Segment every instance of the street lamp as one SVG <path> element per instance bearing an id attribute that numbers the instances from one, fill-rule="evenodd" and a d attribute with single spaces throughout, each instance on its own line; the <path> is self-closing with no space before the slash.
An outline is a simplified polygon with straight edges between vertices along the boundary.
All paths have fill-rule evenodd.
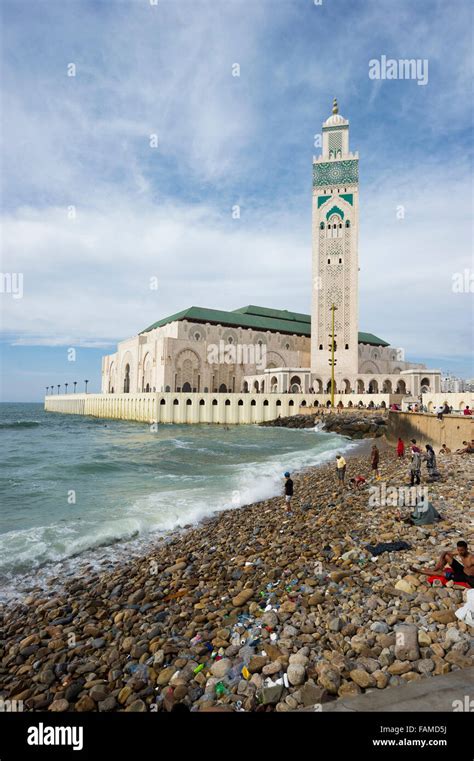
<path id="1" fill-rule="evenodd" d="M 49 387 L 48 385 L 46 388 L 46 395 L 48 395 Z"/>
<path id="2" fill-rule="evenodd" d="M 67 395 L 67 389 L 69 384 L 67 383 L 63 384 L 65 385 L 65 392 Z"/>
<path id="3" fill-rule="evenodd" d="M 87 385 L 89 381 L 90 380 L 86 380 L 84 381 L 85 385 L 85 392 L 87 395 Z"/>
<path id="4" fill-rule="evenodd" d="M 77 381 L 75 381 L 73 382 L 74 388 L 74 393 L 76 393 L 76 389 Z"/>
<path id="5" fill-rule="evenodd" d="M 57 385 L 58 391 L 58 396 L 60 392 L 60 384 Z"/>

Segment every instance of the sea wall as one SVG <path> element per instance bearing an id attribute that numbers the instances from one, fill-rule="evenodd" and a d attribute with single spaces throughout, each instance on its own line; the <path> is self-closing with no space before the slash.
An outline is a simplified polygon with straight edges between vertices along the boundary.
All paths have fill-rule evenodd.
<path id="1" fill-rule="evenodd" d="M 183 393 L 164 392 L 158 393 L 123 394 L 74 394 L 45 396 L 45 411 L 67 414 L 88 415 L 98 417 L 147 422 L 187 424 L 207 423 L 222 424 L 245 424 L 258 423 L 298 414 L 317 405 L 326 407 L 329 397 L 323 394 L 283 394 L 271 393 L 267 394 L 239 393 L 232 394 L 216 393 Z M 354 406 L 360 402 L 390 405 L 391 399 L 390 394 L 350 395 L 335 395 L 335 405 L 340 401 L 346 406 L 351 402 Z"/>
<path id="2" fill-rule="evenodd" d="M 437 416 L 432 414 L 393 412 L 389 412 L 388 419 L 387 439 L 394 442 L 399 436 L 406 442 L 413 438 L 422 443 L 430 443 L 437 446 L 446 443 L 451 450 L 461 447 L 463 439 L 469 441 L 474 435 L 474 422 L 471 417 L 455 415 L 444 415 L 442 420 L 438 420 Z"/>

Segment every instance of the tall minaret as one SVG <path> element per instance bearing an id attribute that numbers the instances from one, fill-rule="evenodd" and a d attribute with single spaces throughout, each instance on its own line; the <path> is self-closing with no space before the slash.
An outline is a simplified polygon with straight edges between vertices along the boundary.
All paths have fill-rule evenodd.
<path id="1" fill-rule="evenodd" d="M 359 215 L 358 180 L 358 154 L 349 153 L 349 122 L 339 114 L 337 100 L 334 99 L 332 114 L 322 125 L 322 155 L 314 160 L 313 165 L 312 258 L 313 282 L 311 342 L 311 368 L 313 375 L 329 377 L 330 371 L 332 318 L 331 305 L 335 305 L 336 362 L 335 373 L 338 391 L 343 378 L 352 382 L 358 371 L 358 237 Z"/>

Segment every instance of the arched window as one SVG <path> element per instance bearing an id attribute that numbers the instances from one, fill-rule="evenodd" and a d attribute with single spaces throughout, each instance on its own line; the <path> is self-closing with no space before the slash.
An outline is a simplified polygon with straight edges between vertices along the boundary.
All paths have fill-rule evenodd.
<path id="1" fill-rule="evenodd" d="M 320 229 L 323 230 L 324 230 L 325 227 L 324 222 L 320 222 Z"/>
<path id="2" fill-rule="evenodd" d="M 269 403 L 267 399 L 265 399 L 263 403 L 263 406 L 268 406 Z"/>
<path id="3" fill-rule="evenodd" d="M 350 228 L 350 220 L 346 220 L 345 225 L 346 228 Z"/>
<path id="4" fill-rule="evenodd" d="M 243 406 L 243 401 L 241 398 L 238 402 L 238 406 Z"/>
<path id="5" fill-rule="evenodd" d="M 186 405 L 190 405 L 192 404 L 192 400 L 190 399 L 189 398 L 186 402 Z"/>
<path id="6" fill-rule="evenodd" d="M 294 400 L 290 400 L 289 402 L 289 406 L 294 406 Z"/>
<path id="7" fill-rule="evenodd" d="M 278 399 L 276 402 L 276 406 L 281 406 L 281 400 Z"/>
<path id="8" fill-rule="evenodd" d="M 160 404 L 160 405 L 164 405 L 166 404 L 166 400 L 165 399 L 161 399 Z"/>
<path id="9" fill-rule="evenodd" d="M 252 399 L 254 400 L 251 400 L 251 406 L 255 406 L 256 404 L 256 400 Z"/>
<path id="10" fill-rule="evenodd" d="M 323 346 L 321 343 L 319 346 L 319 350 L 323 350 Z"/>
<path id="11" fill-rule="evenodd" d="M 200 406 L 204 406 L 205 404 L 205 400 L 203 399 L 201 399 L 199 403 Z"/>
<path id="12" fill-rule="evenodd" d="M 179 401 L 180 400 L 176 399 L 173 401 L 173 405 L 179 405 Z"/>
<path id="13" fill-rule="evenodd" d="M 215 398 L 212 402 L 212 405 L 215 406 L 219 403 L 218 402 Z"/>
<path id="14" fill-rule="evenodd" d="M 228 398 L 225 402 L 225 406 L 230 406 L 231 403 L 229 399 Z"/>

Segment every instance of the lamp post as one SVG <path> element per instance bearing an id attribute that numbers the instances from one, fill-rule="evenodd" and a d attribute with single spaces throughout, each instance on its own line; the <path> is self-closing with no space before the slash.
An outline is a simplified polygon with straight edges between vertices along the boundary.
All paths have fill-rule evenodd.
<path id="1" fill-rule="evenodd" d="M 48 385 L 46 388 L 46 395 L 48 395 L 49 387 Z"/>
<path id="2" fill-rule="evenodd" d="M 65 392 L 67 395 L 67 389 L 69 384 L 67 383 L 63 384 L 65 385 Z"/>
<path id="3" fill-rule="evenodd" d="M 331 358 L 329 361 L 331 368 L 331 408 L 334 408 L 335 381 L 335 365 L 337 361 L 334 356 L 335 350 L 335 312 L 337 309 L 333 303 L 330 309 L 332 313 L 332 332 L 330 337 L 331 339 Z"/>
<path id="4" fill-rule="evenodd" d="M 58 391 L 58 396 L 60 392 L 60 384 L 57 385 Z"/>
<path id="5" fill-rule="evenodd" d="M 85 392 L 87 395 L 87 385 L 89 381 L 90 380 L 86 380 L 84 381 L 85 385 Z"/>
<path id="6" fill-rule="evenodd" d="M 77 381 L 74 381 L 73 383 L 74 389 L 74 393 L 76 393 L 76 389 Z"/>

